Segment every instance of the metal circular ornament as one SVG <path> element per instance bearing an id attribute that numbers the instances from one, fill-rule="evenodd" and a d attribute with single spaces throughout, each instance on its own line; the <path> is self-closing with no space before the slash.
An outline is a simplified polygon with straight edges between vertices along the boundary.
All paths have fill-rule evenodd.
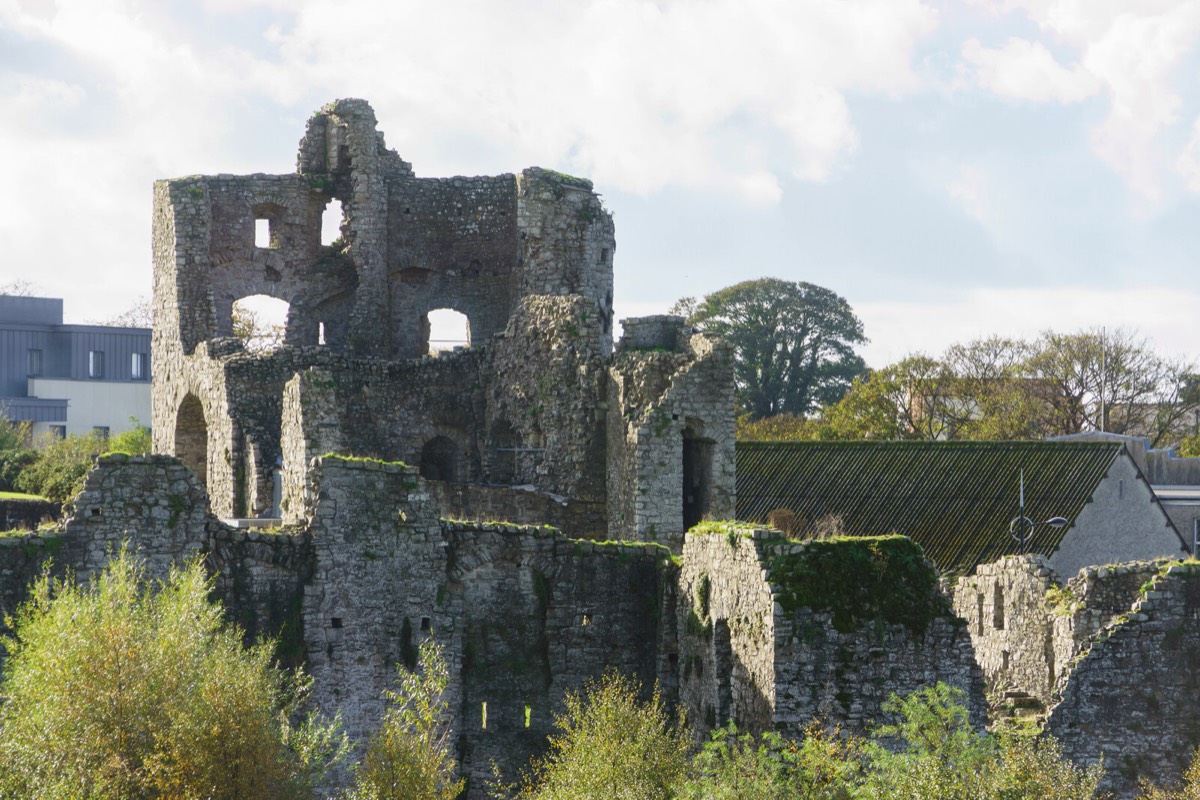
<path id="1" fill-rule="evenodd" d="M 1012 519 L 1009 527 L 1010 535 L 1019 545 L 1024 546 L 1031 540 L 1035 524 L 1033 520 L 1024 516 L 1017 516 Z"/>

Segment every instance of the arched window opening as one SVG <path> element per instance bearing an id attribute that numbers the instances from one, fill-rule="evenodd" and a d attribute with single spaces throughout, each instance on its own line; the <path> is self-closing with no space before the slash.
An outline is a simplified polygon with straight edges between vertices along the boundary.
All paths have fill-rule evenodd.
<path id="1" fill-rule="evenodd" d="M 321 229 L 321 245 L 330 246 L 342 237 L 342 228 L 344 221 L 344 209 L 341 200 L 333 199 L 326 206 L 322 214 Z"/>
<path id="2" fill-rule="evenodd" d="M 189 393 L 185 397 L 178 408 L 175 433 L 175 456 L 195 473 L 202 485 L 207 485 L 208 443 L 208 428 L 202 405 L 196 396 Z"/>
<path id="3" fill-rule="evenodd" d="M 421 476 L 428 480 L 451 482 L 457 481 L 457 449 L 455 443 L 446 436 L 437 436 L 426 443 L 422 448 L 419 468 Z"/>
<path id="4" fill-rule="evenodd" d="M 709 512 L 714 441 L 703 437 L 703 426 L 697 421 L 689 420 L 682 433 L 683 439 L 682 445 L 683 501 L 682 505 L 683 529 L 688 530 L 701 522 Z"/>
<path id="5" fill-rule="evenodd" d="M 266 352 L 279 348 L 284 342 L 284 338 L 290 306 L 286 301 L 265 295 L 252 295 L 235 301 L 232 306 L 232 335 L 242 341 L 247 350 L 255 352 Z"/>
<path id="6" fill-rule="evenodd" d="M 470 347 L 470 326 L 467 316 L 452 309 L 438 309 L 429 312 L 424 318 L 422 327 L 428 354 L 433 355 L 443 352 Z"/>

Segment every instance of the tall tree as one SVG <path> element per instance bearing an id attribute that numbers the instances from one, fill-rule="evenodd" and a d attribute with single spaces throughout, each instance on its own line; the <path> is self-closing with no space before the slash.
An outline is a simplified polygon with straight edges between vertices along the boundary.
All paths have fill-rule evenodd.
<path id="1" fill-rule="evenodd" d="M 843 397 L 854 377 L 862 374 L 866 366 L 854 347 L 866 342 L 862 324 L 844 298 L 830 290 L 807 282 L 790 282 L 774 278 L 763 278 L 739 283 L 705 296 L 700 302 L 684 297 L 673 310 L 685 312 L 690 322 L 709 334 L 722 338 L 733 347 L 738 400 L 741 410 L 756 419 L 782 413 L 806 415 Z"/>

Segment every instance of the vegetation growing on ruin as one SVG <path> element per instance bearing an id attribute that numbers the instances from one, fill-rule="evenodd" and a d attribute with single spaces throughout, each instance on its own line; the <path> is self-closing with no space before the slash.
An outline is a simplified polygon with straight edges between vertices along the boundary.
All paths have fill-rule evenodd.
<path id="1" fill-rule="evenodd" d="M 374 457 L 357 455 L 344 453 L 338 453 L 330 451 L 321 455 L 320 458 L 324 460 L 333 460 L 351 463 L 369 463 L 401 467 L 410 467 L 407 463 L 398 460 L 394 461 L 390 461 Z"/>
<path id="2" fill-rule="evenodd" d="M 919 546 L 903 535 L 891 535 L 879 537 L 847 537 L 805 542 L 799 552 L 780 553 L 771 560 L 770 569 L 777 600 L 787 613 L 804 607 L 831 613 L 834 628 L 847 633 L 869 620 L 881 619 L 888 623 L 903 625 L 921 635 L 933 619 L 952 615 L 949 602 L 938 590 L 938 577 Z"/>

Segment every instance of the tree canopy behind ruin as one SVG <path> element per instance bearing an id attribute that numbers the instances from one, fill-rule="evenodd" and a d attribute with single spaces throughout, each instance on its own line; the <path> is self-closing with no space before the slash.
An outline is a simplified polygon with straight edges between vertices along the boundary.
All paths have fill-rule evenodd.
<path id="1" fill-rule="evenodd" d="M 690 322 L 707 334 L 721 338 L 733 347 L 737 402 L 740 412 L 756 419 L 784 413 L 806 415 L 841 398 L 856 376 L 864 372 L 865 364 L 854 348 L 866 342 L 861 322 L 843 297 L 828 289 L 805 282 L 790 282 L 770 277 L 737 283 L 699 299 L 684 298 L 677 302 L 671 312 L 685 314 Z"/>

